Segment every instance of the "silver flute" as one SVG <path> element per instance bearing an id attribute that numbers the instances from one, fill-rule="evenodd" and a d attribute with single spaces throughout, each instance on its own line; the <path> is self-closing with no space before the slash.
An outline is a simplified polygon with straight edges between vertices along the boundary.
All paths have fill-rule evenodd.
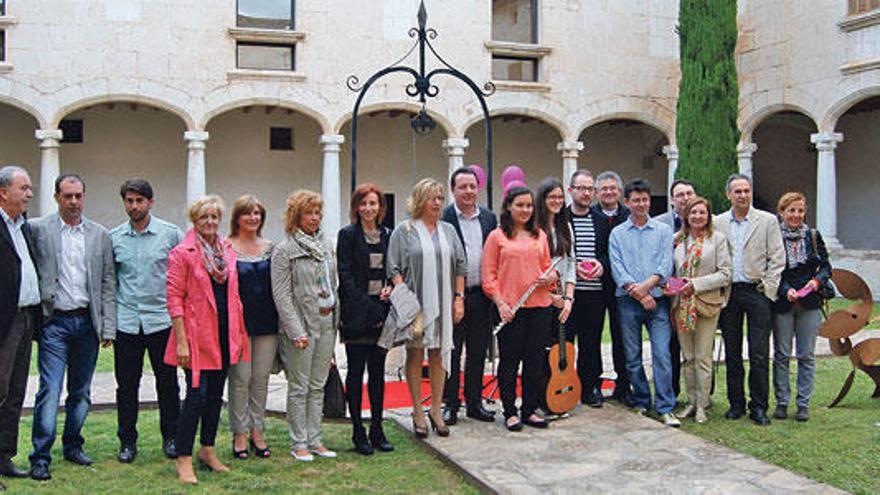
<path id="1" fill-rule="evenodd" d="M 524 293 L 521 296 L 515 305 L 511 310 L 515 313 L 525 303 L 537 287 L 538 285 L 538 281 L 548 276 L 564 258 L 562 257 L 556 257 L 552 259 L 550 267 L 542 273 L 540 277 L 531 283 Z M 492 334 L 495 335 L 509 322 L 501 321 L 495 327 Z"/>

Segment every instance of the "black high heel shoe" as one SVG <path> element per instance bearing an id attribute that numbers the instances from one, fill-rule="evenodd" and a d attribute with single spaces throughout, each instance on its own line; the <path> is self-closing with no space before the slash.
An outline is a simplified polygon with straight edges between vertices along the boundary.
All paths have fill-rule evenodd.
<path id="1" fill-rule="evenodd" d="M 269 458 L 271 455 L 271 451 L 268 447 L 268 445 L 265 449 L 261 449 L 257 447 L 252 437 L 249 441 L 250 447 L 254 452 L 254 453 L 257 458 Z"/>
<path id="2" fill-rule="evenodd" d="M 448 437 L 450 434 L 450 430 L 448 426 L 444 423 L 437 423 L 429 412 L 428 416 L 432 430 L 435 430 L 438 436 L 443 437 Z"/>
<path id="3" fill-rule="evenodd" d="M 413 424 L 413 431 L 417 438 L 423 439 L 428 437 L 429 433 L 428 428 L 424 426 L 419 426 L 414 416 L 412 420 Z"/>
<path id="4" fill-rule="evenodd" d="M 235 445 L 235 440 L 233 439 L 232 443 L 232 447 L 231 449 L 233 458 L 240 460 L 245 460 L 249 458 L 249 452 L 247 447 L 242 450 L 236 450 Z"/>

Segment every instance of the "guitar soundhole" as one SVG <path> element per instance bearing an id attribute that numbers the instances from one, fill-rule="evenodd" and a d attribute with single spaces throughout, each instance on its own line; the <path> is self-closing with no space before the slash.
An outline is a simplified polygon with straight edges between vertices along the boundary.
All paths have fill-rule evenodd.
<path id="1" fill-rule="evenodd" d="M 566 387 L 559 389 L 555 391 L 555 395 L 561 395 L 572 392 L 574 388 L 573 386 L 566 386 Z"/>

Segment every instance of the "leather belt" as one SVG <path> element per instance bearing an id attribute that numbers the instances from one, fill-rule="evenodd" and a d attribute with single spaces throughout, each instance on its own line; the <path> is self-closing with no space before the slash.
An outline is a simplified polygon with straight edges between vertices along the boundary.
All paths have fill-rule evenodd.
<path id="1" fill-rule="evenodd" d="M 83 317 L 91 315 L 90 314 L 88 306 L 83 308 L 78 308 L 71 310 L 65 310 L 53 309 L 53 316 L 70 317 Z"/>

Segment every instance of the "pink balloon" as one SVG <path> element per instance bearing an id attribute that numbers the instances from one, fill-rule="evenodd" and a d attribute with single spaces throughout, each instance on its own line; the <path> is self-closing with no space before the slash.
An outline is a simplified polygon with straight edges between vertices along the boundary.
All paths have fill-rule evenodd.
<path id="1" fill-rule="evenodd" d="M 523 171 L 518 165 L 512 164 L 504 169 L 502 176 L 502 183 L 503 189 L 507 189 L 506 185 L 512 181 L 517 180 L 525 182 L 525 175 Z"/>
<path id="2" fill-rule="evenodd" d="M 468 166 L 471 171 L 473 171 L 477 178 L 478 184 L 478 192 L 482 191 L 486 185 L 486 176 L 485 172 L 482 167 L 478 164 L 472 164 Z"/>

